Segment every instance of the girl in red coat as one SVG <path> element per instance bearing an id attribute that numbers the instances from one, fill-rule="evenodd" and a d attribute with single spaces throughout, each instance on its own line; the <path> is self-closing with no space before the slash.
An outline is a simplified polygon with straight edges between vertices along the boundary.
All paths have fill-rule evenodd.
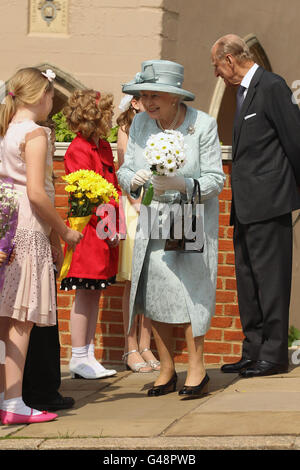
<path id="1" fill-rule="evenodd" d="M 62 279 L 61 290 L 76 290 L 74 302 L 71 311 L 71 323 L 72 357 L 70 363 L 70 370 L 73 378 L 78 377 L 88 379 L 107 377 L 116 374 L 115 370 L 105 369 L 94 357 L 94 342 L 101 290 L 115 282 L 118 266 L 118 236 L 113 233 L 107 239 L 101 239 L 97 236 L 96 229 L 99 220 L 95 213 L 83 231 L 83 238 L 73 254 L 71 265 L 66 278 Z M 82 169 L 92 170 L 104 177 L 107 181 L 113 184 L 121 195 L 118 186 L 110 144 L 101 138 L 108 134 L 112 124 L 113 108 L 113 97 L 109 94 L 102 98 L 99 92 L 91 90 L 77 90 L 73 94 L 64 110 L 69 128 L 78 135 L 70 145 L 65 156 L 65 168 L 66 174 Z M 118 208 L 114 200 L 112 203 Z"/>

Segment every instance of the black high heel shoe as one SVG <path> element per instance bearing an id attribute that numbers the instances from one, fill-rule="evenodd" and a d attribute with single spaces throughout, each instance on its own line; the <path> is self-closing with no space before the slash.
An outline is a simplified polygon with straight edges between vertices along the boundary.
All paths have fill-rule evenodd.
<path id="1" fill-rule="evenodd" d="M 177 393 L 181 396 L 188 398 L 196 398 L 208 392 L 208 388 L 209 376 L 206 374 L 204 378 L 199 385 L 195 386 L 188 386 L 184 385 L 184 387 Z"/>
<path id="2" fill-rule="evenodd" d="M 176 391 L 177 377 L 176 371 L 169 381 L 165 384 L 155 386 L 148 390 L 148 396 L 158 396 L 167 394 Z"/>

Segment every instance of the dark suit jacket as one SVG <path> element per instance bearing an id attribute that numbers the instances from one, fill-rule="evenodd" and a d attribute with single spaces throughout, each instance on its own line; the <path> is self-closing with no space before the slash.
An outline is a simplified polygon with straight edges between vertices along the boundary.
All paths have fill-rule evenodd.
<path id="1" fill-rule="evenodd" d="M 292 102 L 292 93 L 284 80 L 279 76 L 260 67 L 256 71 L 252 79 L 238 119 L 233 129 L 232 164 L 232 184 L 233 200 L 231 216 L 231 224 L 235 213 L 240 223 L 247 224 L 270 219 L 290 212 L 300 208 L 300 196 L 297 186 L 300 186 L 300 111 L 298 106 Z"/>

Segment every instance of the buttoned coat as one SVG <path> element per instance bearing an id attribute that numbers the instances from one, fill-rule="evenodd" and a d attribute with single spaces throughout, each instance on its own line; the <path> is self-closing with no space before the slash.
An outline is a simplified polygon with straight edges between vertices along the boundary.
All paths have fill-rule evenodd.
<path id="1" fill-rule="evenodd" d="M 71 265 L 67 277 L 72 277 L 92 279 L 109 279 L 117 274 L 118 264 L 118 247 L 112 248 L 106 241 L 98 237 L 96 231 L 98 220 L 97 216 L 93 214 L 90 221 L 83 231 L 83 238 L 77 246 L 73 254 Z M 110 145 L 106 140 L 99 140 L 99 147 L 92 141 L 88 141 L 79 134 L 71 143 L 65 155 L 64 161 L 66 174 L 82 169 L 92 170 L 105 178 L 108 182 L 113 184 L 121 195 L 116 176 L 112 152 Z M 111 202 L 118 212 L 118 205 L 112 200 Z"/>
<path id="2" fill-rule="evenodd" d="M 218 252 L 218 195 L 223 188 L 224 178 L 222 167 L 221 152 L 215 119 L 200 111 L 187 106 L 185 119 L 182 125 L 175 130 L 182 132 L 187 148 L 186 152 L 187 162 L 177 173 L 185 177 L 187 193 L 183 198 L 190 199 L 194 184 L 194 178 L 199 180 L 202 196 L 201 201 L 204 205 L 204 253 L 179 253 L 174 251 L 164 252 L 165 239 L 154 239 L 153 234 L 159 218 L 163 220 L 168 212 L 170 204 L 178 202 L 181 194 L 177 191 L 169 191 L 163 196 L 153 198 L 148 210 L 155 214 L 151 219 L 151 231 L 147 234 L 143 234 L 139 217 L 133 254 L 130 305 L 130 317 L 131 325 L 136 313 L 142 313 L 154 320 L 172 324 L 191 323 L 194 337 L 204 335 L 209 329 L 211 318 L 215 310 L 216 283 Z M 130 188 L 131 179 L 138 170 L 149 167 L 143 153 L 149 136 L 161 132 L 154 120 L 145 113 L 139 113 L 134 119 L 130 129 L 130 135 L 124 162 L 117 174 L 121 187 L 134 197 L 139 197 L 140 191 L 133 193 Z"/>

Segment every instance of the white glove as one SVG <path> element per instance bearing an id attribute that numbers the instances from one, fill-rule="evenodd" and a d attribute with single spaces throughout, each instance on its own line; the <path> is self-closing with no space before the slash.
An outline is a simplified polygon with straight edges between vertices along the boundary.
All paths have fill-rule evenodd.
<path id="1" fill-rule="evenodd" d="M 152 173 L 150 170 L 142 169 L 140 170 L 138 170 L 133 177 L 130 184 L 132 192 L 133 191 L 134 192 L 141 186 L 151 178 Z"/>
<path id="2" fill-rule="evenodd" d="M 182 192 L 180 193 L 184 193 L 186 192 L 186 188 L 185 179 L 183 176 L 166 176 L 154 175 L 152 179 L 153 187 L 154 188 L 154 192 L 156 195 L 160 195 L 164 193 L 165 191 L 170 190 L 176 190 Z"/>

